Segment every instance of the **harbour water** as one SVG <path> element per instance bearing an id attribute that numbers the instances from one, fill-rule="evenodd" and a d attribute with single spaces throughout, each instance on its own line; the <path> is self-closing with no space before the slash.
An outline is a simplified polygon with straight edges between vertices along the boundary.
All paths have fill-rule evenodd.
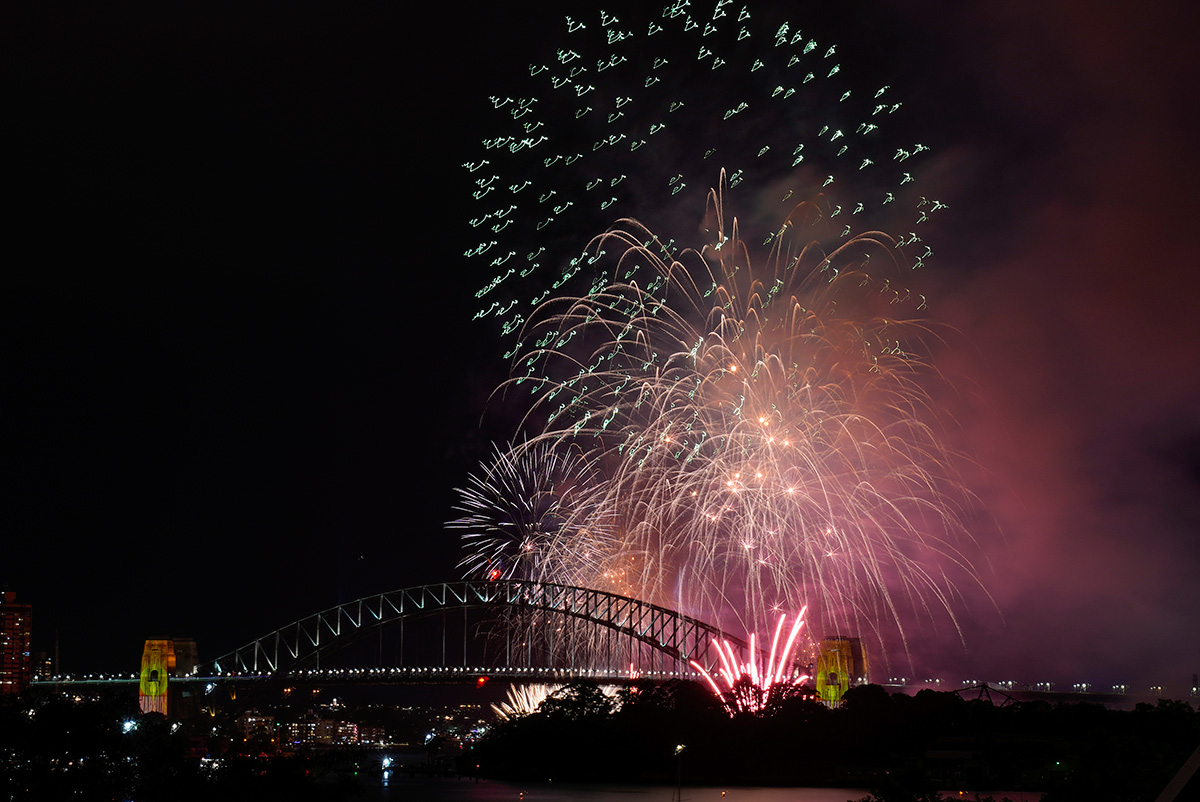
<path id="1" fill-rule="evenodd" d="M 683 787 L 678 795 L 675 788 L 667 786 L 629 786 L 557 783 L 508 783 L 496 781 L 393 776 L 386 784 L 364 789 L 360 800 L 402 802 L 676 802 L 826 802 L 846 802 L 863 799 L 869 792 L 864 789 L 840 788 L 756 788 L 734 787 Z M 1013 802 L 1039 802 L 1042 794 L 1015 792 L 964 792 L 952 798 L 972 801 L 990 796 L 998 801 L 1006 797 Z"/>

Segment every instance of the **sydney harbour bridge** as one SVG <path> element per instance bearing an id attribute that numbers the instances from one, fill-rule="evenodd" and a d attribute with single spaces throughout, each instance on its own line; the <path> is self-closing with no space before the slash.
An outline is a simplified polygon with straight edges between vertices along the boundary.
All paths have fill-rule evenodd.
<path id="1" fill-rule="evenodd" d="M 270 680 L 376 684 L 430 682 L 458 682 L 483 676 L 497 679 L 559 681 L 581 678 L 616 680 L 640 677 L 660 679 L 700 677 L 696 665 L 714 673 L 720 662 L 718 643 L 723 640 L 744 653 L 745 641 L 710 624 L 657 605 L 607 592 L 556 584 L 517 580 L 461 580 L 410 587 L 364 597 L 311 614 L 270 632 L 224 655 L 172 673 L 172 681 L 204 682 Z M 85 684 L 137 682 L 136 674 L 73 679 L 69 682 Z"/>
<path id="2" fill-rule="evenodd" d="M 701 679 L 703 671 L 715 676 L 721 664 L 719 643 L 727 643 L 744 659 L 750 648 L 744 639 L 698 619 L 637 599 L 592 589 L 522 580 L 459 580 L 410 587 L 363 597 L 316 612 L 265 634 L 217 658 L 180 666 L 169 673 L 171 684 L 214 686 L 225 683 L 346 684 L 371 685 L 474 682 L 483 677 L 495 680 L 562 683 L 580 678 L 616 682 L 634 680 Z M 54 677 L 34 683 L 45 688 L 134 685 L 145 679 L 144 671 L 81 677 Z M 1054 699 L 1067 695 L 1067 688 L 1052 688 L 1050 682 L 1020 687 L 1003 681 L 995 689 L 1005 697 Z M 899 679 L 883 683 L 897 690 L 989 689 L 986 683 Z M 1077 685 L 1070 690 L 1070 696 L 1086 695 L 1104 703 L 1137 701 L 1124 686 L 1103 689 Z M 866 676 L 841 678 L 843 686 L 867 680 Z M 833 682 L 817 666 L 816 684 Z M 1145 701 L 1162 695 L 1162 689 L 1151 688 Z"/>
<path id="3" fill-rule="evenodd" d="M 197 668 L 197 673 L 214 676 L 267 674 L 278 676 L 339 673 L 378 682 L 389 676 L 412 679 L 484 672 L 495 677 L 670 676 L 695 675 L 692 660 L 710 670 L 718 663 L 717 642 L 721 638 L 744 648 L 743 641 L 711 625 L 659 606 L 607 592 L 563 585 L 516 580 L 479 581 L 465 580 L 418 586 L 370 596 L 324 610 L 284 626 Z"/>

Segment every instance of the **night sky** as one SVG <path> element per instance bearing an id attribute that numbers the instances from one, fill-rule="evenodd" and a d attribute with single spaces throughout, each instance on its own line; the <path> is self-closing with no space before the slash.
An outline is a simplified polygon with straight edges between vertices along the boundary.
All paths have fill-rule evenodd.
<path id="1" fill-rule="evenodd" d="M 457 577 L 458 543 L 441 528 L 467 472 L 485 455 L 490 434 L 477 426 L 488 394 L 506 372 L 494 332 L 470 319 L 477 278 L 462 257 L 468 184 L 460 166 L 481 135 L 478 112 L 561 26 L 526 3 L 472 14 L 459 5 L 408 13 L 397 4 L 304 3 L 246 9 L 138 7 L 102 11 L 45 5 L 11 21 L 0 56 L 5 102 L 5 253 L 0 314 L 0 525 L 4 541 L 0 581 L 35 606 L 35 648 L 53 651 L 56 631 L 65 671 L 134 671 L 145 637 L 193 637 L 210 658 L 307 614 L 366 594 Z M 967 481 L 982 503 L 977 568 L 995 603 L 966 588 L 961 609 L 965 646 L 952 631 L 927 632 L 913 649 L 917 670 L 943 676 L 1186 688 L 1200 660 L 1200 332 L 1193 314 L 1200 291 L 1192 231 L 1199 214 L 1194 88 L 1200 79 L 1183 2 L 1038 2 L 969 4 L 872 2 L 791 12 L 841 46 L 845 59 L 894 84 L 936 145 L 935 179 L 952 206 L 931 271 L 930 314 L 959 332 L 937 363 L 958 389 L 938 402 L 957 422 L 953 445 L 968 456 Z"/>

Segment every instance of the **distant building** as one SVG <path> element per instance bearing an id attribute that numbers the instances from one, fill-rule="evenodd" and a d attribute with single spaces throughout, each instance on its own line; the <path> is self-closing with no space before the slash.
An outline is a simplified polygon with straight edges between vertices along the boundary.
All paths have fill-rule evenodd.
<path id="1" fill-rule="evenodd" d="M 260 752 L 264 751 L 270 754 L 277 753 L 279 746 L 276 731 L 277 727 L 273 716 L 260 714 L 256 709 L 244 713 L 236 719 L 236 725 L 242 736 L 243 750 L 250 744 Z"/>
<path id="2" fill-rule="evenodd" d="M 45 652 L 40 651 L 33 654 L 32 668 L 33 676 L 40 681 L 47 681 L 51 679 L 54 673 L 52 658 L 48 656 Z"/>
<path id="3" fill-rule="evenodd" d="M 0 694 L 15 694 L 24 691 L 30 684 L 32 677 L 32 605 L 16 603 L 16 593 L 4 590 L 0 607 Z"/>
<path id="4" fill-rule="evenodd" d="M 260 735 L 266 735 L 270 737 L 274 735 L 275 725 L 274 716 L 261 714 L 254 709 L 244 713 L 236 719 L 236 724 L 244 739 L 248 740 Z"/>
<path id="5" fill-rule="evenodd" d="M 361 745 L 374 746 L 385 746 L 388 742 L 386 730 L 383 726 L 359 724 L 357 726 L 358 743 Z"/>
<path id="6" fill-rule="evenodd" d="M 287 725 L 288 742 L 294 747 L 312 747 L 345 746 L 357 744 L 359 740 L 358 726 L 353 723 L 322 718 L 314 715 L 310 712 L 297 722 Z"/>
<path id="7" fill-rule="evenodd" d="M 866 654 L 859 638 L 843 636 L 825 637 L 821 644 L 817 662 L 816 681 L 817 699 L 831 706 L 839 705 L 845 692 L 848 688 L 868 682 L 868 667 Z"/>

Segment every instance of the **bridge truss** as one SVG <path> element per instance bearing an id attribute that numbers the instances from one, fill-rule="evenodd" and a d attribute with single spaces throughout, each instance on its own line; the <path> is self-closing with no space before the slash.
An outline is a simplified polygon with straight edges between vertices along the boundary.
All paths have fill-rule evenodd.
<path id="1" fill-rule="evenodd" d="M 481 581 L 464 580 L 406 588 L 363 598 L 318 612 L 270 633 L 200 667 L 199 674 L 299 676 L 344 671 L 358 672 L 363 678 L 395 676 L 455 676 L 476 671 L 493 675 L 586 676 L 692 676 L 691 660 L 714 672 L 719 660 L 717 641 L 722 639 L 745 649 L 745 642 L 706 623 L 659 606 L 602 591 L 555 584 L 515 580 Z"/>

